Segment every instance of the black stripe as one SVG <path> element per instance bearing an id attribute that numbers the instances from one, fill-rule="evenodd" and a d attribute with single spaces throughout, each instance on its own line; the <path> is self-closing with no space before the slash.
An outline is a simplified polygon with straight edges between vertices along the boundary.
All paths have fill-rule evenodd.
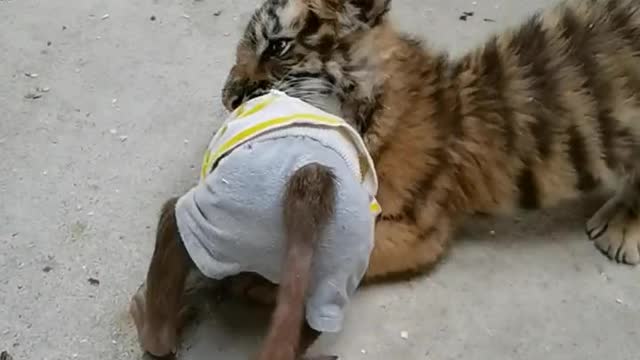
<path id="1" fill-rule="evenodd" d="M 481 81 L 485 84 L 481 89 L 483 96 L 483 100 L 487 101 L 487 105 L 490 109 L 484 109 L 498 114 L 501 120 L 496 126 L 501 128 L 504 142 L 505 140 L 506 151 L 511 152 L 515 147 L 516 135 L 513 124 L 513 111 L 505 97 L 506 85 L 503 73 L 503 63 L 499 51 L 496 37 L 494 35 L 486 44 L 482 54 L 482 64 L 483 68 Z"/>
<path id="2" fill-rule="evenodd" d="M 304 23 L 304 27 L 298 32 L 298 41 L 302 41 L 308 37 L 317 33 L 319 30 L 322 23 L 319 17 L 313 12 L 309 11 L 306 18 Z"/>
<path id="3" fill-rule="evenodd" d="M 276 7 L 280 8 L 279 7 L 276 2 L 276 4 L 272 4 L 271 6 L 267 6 L 265 9 L 265 11 L 269 19 L 277 19 L 278 17 L 276 11 Z"/>
<path id="4" fill-rule="evenodd" d="M 250 48 L 254 50 L 257 48 L 257 14 L 254 14 L 249 21 L 245 30 L 245 38 L 249 39 Z"/>
<path id="5" fill-rule="evenodd" d="M 616 32 L 620 33 L 626 41 L 629 46 L 636 52 L 640 51 L 640 28 L 634 24 L 634 19 L 637 15 L 638 9 L 630 6 L 622 7 L 618 0 L 609 0 L 606 7 L 609 17 Z"/>
<path id="6" fill-rule="evenodd" d="M 425 84 L 434 88 L 432 96 L 435 107 L 435 111 L 432 116 L 432 120 L 437 122 L 439 128 L 445 130 L 442 135 L 447 136 L 454 131 L 457 131 L 456 127 L 459 122 L 459 106 L 457 110 L 449 107 L 450 106 L 447 95 L 447 91 L 450 90 L 450 84 L 451 79 L 448 78 L 449 64 L 449 60 L 447 54 L 440 54 L 435 59 L 432 66 L 433 76 L 433 81 L 429 84 Z"/>
<path id="7" fill-rule="evenodd" d="M 374 96 L 372 101 L 368 101 L 361 105 L 359 107 L 355 121 L 358 128 L 359 133 L 362 135 L 366 133 L 372 125 L 374 118 L 378 112 L 382 109 L 381 92 L 376 92 Z"/>
<path id="8" fill-rule="evenodd" d="M 354 14 L 356 18 L 362 22 L 366 23 L 369 21 L 368 17 L 368 13 L 372 8 L 374 4 L 374 0 L 361 0 L 357 1 L 357 12 L 358 13 Z"/>
<path id="9" fill-rule="evenodd" d="M 447 110 L 452 114 L 448 117 L 449 121 L 448 126 L 450 130 L 448 136 L 451 137 L 464 137 L 464 116 L 467 114 L 463 114 L 462 107 L 461 90 L 459 86 L 458 81 L 460 74 L 467 70 L 470 66 L 468 57 L 464 58 L 459 60 L 449 66 L 446 70 L 451 83 L 452 88 L 454 92 L 454 98 L 451 100 L 453 104 L 447 104 L 451 108 Z"/>
<path id="10" fill-rule="evenodd" d="M 323 74 L 319 71 L 308 71 L 304 70 L 306 71 L 299 71 L 290 73 L 289 76 L 293 77 L 294 78 L 316 78 L 321 76 Z"/>
<path id="11" fill-rule="evenodd" d="M 445 142 L 448 137 L 456 137 L 461 133 L 460 124 L 460 113 L 458 104 L 452 107 L 448 100 L 447 91 L 450 90 L 449 84 L 451 79 L 449 77 L 450 63 L 447 55 L 443 53 L 437 56 L 433 61 L 431 68 L 433 72 L 433 79 L 431 83 L 424 85 L 433 87 L 435 92 L 431 95 L 435 106 L 435 112 L 431 117 L 436 123 L 441 137 L 440 141 Z M 444 145 L 435 153 L 431 150 L 422 156 L 426 159 L 431 159 L 433 164 L 429 164 L 429 171 L 424 173 L 416 183 L 416 187 L 412 189 L 413 201 L 405 205 L 402 213 L 411 218 L 415 218 L 415 208 L 419 208 L 429 201 L 429 195 L 432 190 L 433 184 L 445 166 L 445 149 L 446 145 Z M 436 134 L 430 134 L 431 137 Z"/>
<path id="12" fill-rule="evenodd" d="M 603 72 L 595 59 L 595 55 L 593 51 L 594 43 L 594 28 L 581 24 L 578 18 L 570 9 L 566 9 L 562 18 L 563 29 L 562 36 L 568 40 L 568 53 L 575 58 L 575 63 L 577 68 L 582 70 L 585 81 L 584 85 L 588 90 L 592 98 L 596 105 L 597 117 L 600 139 L 603 149 L 603 155 L 608 166 L 612 168 L 616 166 L 616 160 L 614 156 L 614 143 L 615 125 L 614 120 L 611 115 L 611 111 L 606 105 L 610 96 L 610 90 L 608 82 L 600 80 L 600 74 Z"/>
<path id="13" fill-rule="evenodd" d="M 532 171 L 529 166 L 530 165 L 525 165 L 525 167 L 518 176 L 517 185 L 519 192 L 519 203 L 522 208 L 527 209 L 535 209 L 540 206 L 539 201 L 539 193 L 537 185 Z"/>
<path id="14" fill-rule="evenodd" d="M 610 0 L 607 4 L 607 10 L 611 27 L 615 34 L 620 37 L 623 43 L 620 47 L 624 46 L 628 47 L 629 51 L 636 53 L 640 52 L 640 26 L 634 24 L 634 18 L 638 20 L 638 8 L 630 6 L 623 7 L 618 0 Z M 637 104 L 640 104 L 640 66 L 638 62 L 637 54 L 634 54 L 635 60 L 631 67 L 628 66 L 624 67 L 625 73 L 626 87 Z"/>
<path id="15" fill-rule="evenodd" d="M 589 191 L 594 189 L 597 185 L 597 181 L 593 175 L 588 170 L 589 159 L 588 156 L 585 142 L 576 126 L 571 126 L 568 130 L 569 136 L 570 136 L 568 144 L 568 153 L 577 177 L 577 188 L 581 191 Z"/>
<path id="16" fill-rule="evenodd" d="M 528 78 L 531 82 L 530 89 L 533 93 L 533 98 L 528 104 L 526 111 L 537 120 L 530 125 L 530 129 L 536 142 L 539 155 L 542 160 L 546 159 L 550 156 L 553 137 L 552 127 L 554 119 L 562 110 L 558 100 L 559 96 L 557 89 L 557 69 L 550 68 L 549 63 L 547 44 L 547 32 L 542 27 L 540 17 L 536 15 L 517 31 L 511 45 L 518 55 L 519 65 L 523 68 L 528 69 Z"/>
<path id="17" fill-rule="evenodd" d="M 269 37 L 268 28 L 267 30 L 266 24 L 262 24 L 261 27 L 261 33 L 263 38 L 267 41 L 268 41 Z"/>
<path id="18" fill-rule="evenodd" d="M 373 21 L 369 20 L 370 25 L 368 26 L 372 27 L 375 27 L 381 24 L 383 19 L 385 18 L 385 16 L 389 11 L 390 10 L 388 5 L 390 2 L 390 0 L 386 0 L 387 4 L 385 6 L 384 10 L 379 13 L 375 14 L 375 19 L 374 17 Z"/>
<path id="19" fill-rule="evenodd" d="M 433 190 L 433 185 L 442 172 L 445 168 L 445 150 L 443 149 L 434 154 L 429 154 L 429 157 L 433 159 L 436 164 L 437 165 L 428 167 L 430 170 L 423 175 L 422 179 L 416 182 L 416 187 L 412 189 L 413 201 L 406 202 L 402 209 L 402 213 L 405 217 L 414 221 L 416 220 L 415 208 L 420 208 L 430 201 L 429 197 Z"/>
<path id="20" fill-rule="evenodd" d="M 404 214 L 385 214 L 383 213 L 377 218 L 382 221 L 387 221 L 400 222 L 405 220 Z"/>
<path id="21" fill-rule="evenodd" d="M 287 79 L 291 79 L 317 78 L 321 78 L 330 81 L 332 80 L 326 76 L 327 74 L 321 71 L 300 71 L 298 72 L 292 72 L 287 75 Z"/>
<path id="22" fill-rule="evenodd" d="M 271 31 L 271 33 L 275 35 L 279 34 L 282 30 L 282 26 L 278 17 L 274 18 L 274 22 Z"/>
<path id="23" fill-rule="evenodd" d="M 323 61 L 327 61 L 331 59 L 333 54 L 333 51 L 335 43 L 335 39 L 333 35 L 329 34 L 324 34 L 318 39 L 317 44 L 313 47 L 318 53 Z"/>

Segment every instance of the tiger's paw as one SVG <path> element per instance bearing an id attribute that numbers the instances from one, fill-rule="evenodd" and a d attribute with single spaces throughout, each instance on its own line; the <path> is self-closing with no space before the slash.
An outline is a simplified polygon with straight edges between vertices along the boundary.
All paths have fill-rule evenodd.
<path id="1" fill-rule="evenodd" d="M 636 265 L 640 263 L 640 217 L 626 212 L 621 212 L 615 216 L 608 224 L 599 236 L 595 238 L 594 242 L 597 248 L 604 254 L 611 259 L 621 263 Z"/>

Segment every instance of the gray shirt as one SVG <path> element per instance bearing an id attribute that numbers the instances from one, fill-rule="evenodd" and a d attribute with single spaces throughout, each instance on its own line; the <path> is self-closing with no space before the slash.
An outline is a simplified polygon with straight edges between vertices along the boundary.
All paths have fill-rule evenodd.
<path id="1" fill-rule="evenodd" d="M 278 137 L 277 132 L 270 136 L 263 136 L 240 145 L 220 160 L 213 171 L 207 175 L 202 182 L 178 200 L 176 214 L 180 233 L 189 254 L 203 274 L 214 279 L 220 279 L 243 272 L 254 272 L 275 283 L 279 281 L 284 250 L 284 237 L 281 200 L 285 184 L 294 172 L 305 165 L 315 162 L 332 168 L 337 179 L 336 210 L 317 248 L 312 270 L 312 280 L 306 306 L 306 318 L 311 327 L 321 332 L 336 332 L 341 331 L 345 308 L 365 273 L 373 246 L 375 215 L 370 212 L 371 197 L 349 167 L 343 156 L 331 146 L 312 137 L 284 135 Z"/>

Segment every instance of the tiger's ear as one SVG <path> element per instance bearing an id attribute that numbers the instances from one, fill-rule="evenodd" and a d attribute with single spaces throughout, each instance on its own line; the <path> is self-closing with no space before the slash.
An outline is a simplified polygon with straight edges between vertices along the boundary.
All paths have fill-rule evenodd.
<path id="1" fill-rule="evenodd" d="M 322 19 L 336 19 L 340 16 L 344 9 L 344 5 L 345 1 L 339 0 L 302 0 L 306 7 L 315 14 Z"/>
<path id="2" fill-rule="evenodd" d="M 354 24 L 360 22 L 372 27 L 379 23 L 390 9 L 391 4 L 391 0 L 301 0 L 310 10 L 323 19 L 343 20 L 341 22 Z"/>
<path id="3" fill-rule="evenodd" d="M 391 5 L 391 0 L 346 0 L 345 3 L 351 5 L 356 11 L 355 15 L 359 21 L 365 23 L 371 27 L 376 26 L 384 17 L 389 12 Z"/>

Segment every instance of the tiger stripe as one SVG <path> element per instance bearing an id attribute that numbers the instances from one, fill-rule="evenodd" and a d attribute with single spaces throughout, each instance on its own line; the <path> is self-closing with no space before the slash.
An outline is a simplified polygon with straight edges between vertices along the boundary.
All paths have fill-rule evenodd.
<path id="1" fill-rule="evenodd" d="M 569 0 L 539 12 L 519 24 L 488 38 L 482 45 L 455 58 L 429 48 L 413 36 L 401 33 L 384 14 L 389 10 L 389 0 L 312 0 L 312 6 L 292 10 L 285 0 L 265 3 L 276 11 L 258 10 L 238 48 L 244 57 L 225 87 L 226 104 L 238 90 L 266 77 L 275 87 L 316 105 L 338 104 L 338 112 L 360 131 L 378 170 L 380 182 L 378 197 L 384 210 L 379 221 L 370 277 L 420 268 L 440 258 L 454 225 L 468 213 L 509 214 L 519 208 L 530 209 L 552 206 L 599 189 L 637 188 L 629 179 L 640 177 L 640 3 L 630 0 Z M 260 59 L 259 51 L 250 49 L 255 37 L 255 50 L 266 46 L 262 28 L 272 37 L 278 28 L 270 23 L 276 22 L 294 34 L 293 56 L 265 59 L 254 71 L 246 57 Z M 624 261 L 640 261 L 640 253 L 622 257 Z"/>

